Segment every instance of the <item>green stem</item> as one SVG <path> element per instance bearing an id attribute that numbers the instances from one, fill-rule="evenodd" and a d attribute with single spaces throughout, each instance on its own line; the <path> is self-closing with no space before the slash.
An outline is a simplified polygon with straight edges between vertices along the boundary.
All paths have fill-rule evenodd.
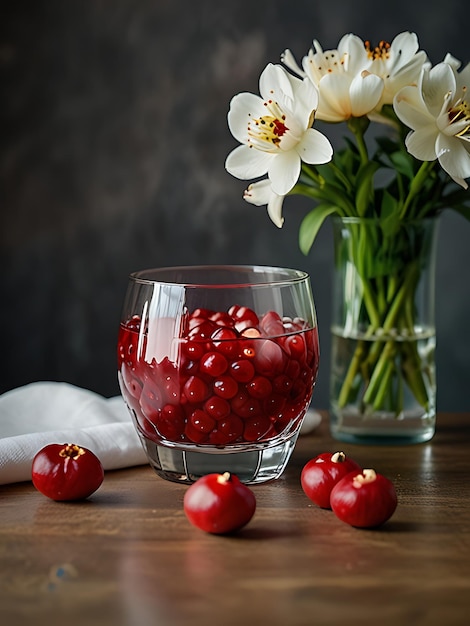
<path id="1" fill-rule="evenodd" d="M 408 194 L 404 202 L 399 215 L 399 219 L 404 219 L 407 215 L 410 206 L 416 195 L 417 195 L 428 178 L 430 172 L 434 166 L 434 162 L 424 161 L 421 165 L 415 176 L 411 182 Z"/>
<path id="2" fill-rule="evenodd" d="M 364 137 L 367 129 L 370 123 L 367 117 L 363 117 L 357 118 L 352 116 L 347 123 L 349 129 L 353 134 L 356 140 L 358 150 L 361 162 L 363 165 L 369 162 L 369 157 L 367 148 Z"/>

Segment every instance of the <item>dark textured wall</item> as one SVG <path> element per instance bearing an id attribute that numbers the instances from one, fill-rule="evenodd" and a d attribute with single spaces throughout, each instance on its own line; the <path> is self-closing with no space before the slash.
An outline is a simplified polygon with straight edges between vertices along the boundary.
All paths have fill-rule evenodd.
<path id="1" fill-rule="evenodd" d="M 299 198 L 285 204 L 285 227 L 280 231 L 271 224 L 264 210 L 244 203 L 241 196 L 245 184 L 230 177 L 224 170 L 225 155 L 236 145 L 227 128 L 226 115 L 231 96 L 240 91 L 257 91 L 258 76 L 268 61 L 276 62 L 286 46 L 301 58 L 316 37 L 326 47 L 334 47 L 343 34 L 351 31 L 370 40 L 389 39 L 402 30 L 414 30 L 434 63 L 440 61 L 448 50 L 465 62 L 470 60 L 467 32 L 461 0 L 448 0 L 444 3 L 400 0 L 375 5 L 363 0 L 312 1 L 220 0 L 30 0 L 1 3 L 0 65 L 2 93 L 0 101 L 1 285 L 1 392 L 34 380 L 64 380 L 111 396 L 118 393 L 115 369 L 115 341 L 127 274 L 133 270 L 168 264 L 215 263 L 252 263 L 286 265 L 307 269 L 311 274 L 321 334 L 322 358 L 315 402 L 318 406 L 327 407 L 332 247 L 329 224 L 324 227 L 309 258 L 298 251 L 296 231 L 309 203 Z M 447 213 L 442 220 L 437 274 L 438 402 L 440 410 L 468 410 L 467 390 L 470 361 L 469 299 L 470 223 Z"/>

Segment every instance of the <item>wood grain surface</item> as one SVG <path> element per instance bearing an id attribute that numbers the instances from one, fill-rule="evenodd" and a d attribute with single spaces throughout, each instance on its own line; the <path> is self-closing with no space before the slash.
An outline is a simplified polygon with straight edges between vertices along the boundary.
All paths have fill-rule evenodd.
<path id="1" fill-rule="evenodd" d="M 0 623 L 4 625 L 43 624 L 138 626 L 177 626 L 185 624 L 219 626 L 251 626 L 259 623 L 277 626 L 364 624 L 394 625 L 467 625 L 470 605 L 470 462 L 470 414 L 439 414 L 437 435 L 430 443 L 406 447 L 371 447 L 337 444 L 329 436 L 326 419 L 315 433 L 300 439 L 284 476 L 275 482 L 254 487 L 258 508 L 250 524 L 233 537 L 208 535 L 191 526 L 184 515 L 182 503 L 186 487 L 163 480 L 147 466 L 107 473 L 102 486 L 86 503 L 56 503 L 48 500 L 27 483 L 7 486 L 0 489 Z M 372 467 L 394 480 L 400 501 L 394 516 L 379 530 L 358 530 L 339 521 L 331 511 L 319 509 L 302 494 L 299 477 L 303 465 L 319 452 L 342 449 L 365 467 Z"/>

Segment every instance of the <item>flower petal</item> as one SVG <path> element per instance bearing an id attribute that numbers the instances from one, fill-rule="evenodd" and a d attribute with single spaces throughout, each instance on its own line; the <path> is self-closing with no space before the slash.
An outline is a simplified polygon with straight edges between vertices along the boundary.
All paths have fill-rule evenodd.
<path id="1" fill-rule="evenodd" d="M 232 98 L 229 111 L 227 118 L 229 128 L 234 138 L 241 143 L 246 143 L 247 139 L 247 124 L 251 115 L 260 116 L 264 114 L 263 102 L 260 97 L 250 93 L 240 93 Z"/>
<path id="2" fill-rule="evenodd" d="M 312 114 L 318 107 L 319 95 L 318 90 L 314 84 L 308 79 L 305 79 L 298 84 L 295 91 L 294 114 L 298 120 L 303 130 L 311 126 L 313 117 Z"/>
<path id="3" fill-rule="evenodd" d="M 269 216 L 272 221 L 278 228 L 282 228 L 284 221 L 282 214 L 284 196 L 273 193 L 269 202 L 267 206 L 267 211 Z"/>
<path id="4" fill-rule="evenodd" d="M 269 217 L 278 228 L 283 227 L 284 219 L 282 216 L 282 212 L 284 197 L 275 193 L 272 189 L 269 179 L 265 179 L 260 181 L 250 184 L 244 193 L 244 199 L 248 202 L 257 206 L 266 205 Z"/>
<path id="5" fill-rule="evenodd" d="M 351 77 L 358 74 L 367 67 L 368 61 L 367 54 L 363 40 L 356 35 L 349 33 L 342 37 L 338 45 L 338 51 L 341 58 L 344 58 L 344 68 Z"/>
<path id="6" fill-rule="evenodd" d="M 264 100 L 276 100 L 282 106 L 287 105 L 291 111 L 293 106 L 294 95 L 291 80 L 291 78 L 300 82 L 300 79 L 295 79 L 289 75 L 281 65 L 268 64 L 260 76 L 259 84 L 260 94 Z"/>
<path id="7" fill-rule="evenodd" d="M 435 123 L 435 119 L 428 111 L 422 98 L 420 90 L 416 87 L 410 86 L 401 89 L 395 97 L 394 102 L 394 109 L 399 119 L 407 126 L 413 130 L 420 127 L 424 123 Z"/>
<path id="8" fill-rule="evenodd" d="M 332 159 L 333 149 L 330 142 L 325 135 L 315 129 L 308 129 L 296 148 L 301 158 L 305 163 L 312 164 L 321 164 L 329 162 Z"/>
<path id="9" fill-rule="evenodd" d="M 279 195 L 286 195 L 295 185 L 299 177 L 301 166 L 301 159 L 297 152 L 291 151 L 279 153 L 271 162 L 269 166 L 268 174 L 271 185 L 273 191 Z"/>
<path id="10" fill-rule="evenodd" d="M 225 163 L 225 167 L 228 172 L 235 177 L 241 179 L 248 179 L 257 178 L 266 174 L 270 166 L 274 159 L 275 155 L 252 148 L 245 145 L 241 145 L 236 148 L 228 155 Z"/>
<path id="11" fill-rule="evenodd" d="M 351 111 L 353 116 L 358 117 L 366 115 L 376 107 L 381 97 L 383 90 L 383 79 L 377 75 L 367 72 L 363 72 L 355 77 L 352 82 L 350 88 Z"/>
<path id="12" fill-rule="evenodd" d="M 437 140 L 436 145 L 437 155 L 440 163 L 444 170 L 455 180 L 461 180 L 470 177 L 470 155 L 464 144 L 457 139 L 440 134 Z"/>
<path id="13" fill-rule="evenodd" d="M 320 81 L 319 85 L 320 97 L 316 117 L 321 120 L 328 122 L 339 122 L 347 120 L 351 117 L 351 107 L 349 95 L 350 80 L 348 76 L 337 74 L 326 74 Z"/>
<path id="14" fill-rule="evenodd" d="M 437 130 L 435 126 L 429 125 L 419 128 L 419 129 L 408 134 L 405 141 L 406 146 L 409 153 L 416 158 L 422 161 L 432 161 L 437 158 L 436 149 Z"/>
<path id="15" fill-rule="evenodd" d="M 456 81 L 454 73 L 450 65 L 444 63 L 440 63 L 434 67 L 428 72 L 426 71 L 423 75 L 422 88 L 423 100 L 429 111 L 434 117 L 438 116 L 442 109 L 443 101 L 447 94 L 451 93 L 455 93 L 456 87 Z"/>
<path id="16" fill-rule="evenodd" d="M 267 205 L 270 199 L 272 193 L 271 185 L 269 179 L 264 179 L 251 184 L 250 184 L 244 193 L 244 199 L 251 204 L 258 206 Z"/>

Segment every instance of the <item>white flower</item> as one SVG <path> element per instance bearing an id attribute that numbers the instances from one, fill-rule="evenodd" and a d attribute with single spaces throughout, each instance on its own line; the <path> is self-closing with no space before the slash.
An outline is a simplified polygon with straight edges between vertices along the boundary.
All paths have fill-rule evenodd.
<path id="1" fill-rule="evenodd" d="M 317 130 L 311 128 L 318 101 L 318 94 L 311 82 L 301 80 L 288 74 L 281 66 L 269 64 L 262 73 L 259 84 L 261 97 L 248 93 L 237 94 L 232 100 L 228 117 L 229 127 L 233 135 L 242 145 L 237 147 L 228 155 L 225 165 L 227 171 L 237 178 L 246 179 L 256 178 L 268 174 L 273 191 L 279 195 L 285 195 L 291 190 L 297 181 L 301 170 L 301 161 L 310 164 L 322 164 L 331 160 L 333 150 L 327 138 Z"/>
<path id="2" fill-rule="evenodd" d="M 370 43 L 364 42 L 370 62 L 367 70 L 383 79 L 383 92 L 377 108 L 379 109 L 385 104 L 391 104 L 396 93 L 405 86 L 416 84 L 419 79 L 423 65 L 428 60 L 425 51 L 419 51 L 418 39 L 415 33 L 403 32 L 395 37 L 390 45 L 382 40 L 376 48 L 371 48 Z"/>
<path id="3" fill-rule="evenodd" d="M 323 51 L 318 41 L 314 40 L 314 47 L 302 61 L 303 71 L 295 66 L 290 52 L 286 51 L 282 57 L 283 61 L 289 67 L 307 77 L 319 89 L 319 102 L 316 114 L 317 119 L 329 122 L 338 122 L 345 121 L 352 117 L 360 117 L 366 115 L 376 107 L 380 100 L 383 90 L 383 79 L 367 70 L 370 61 L 363 41 L 355 35 L 348 34 L 341 39 L 338 45 L 338 49 Z"/>
<path id="4" fill-rule="evenodd" d="M 319 105 L 315 117 L 328 122 L 338 122 L 345 121 L 352 117 L 371 116 L 381 109 L 384 104 L 390 104 L 397 91 L 406 85 L 412 84 L 418 80 L 421 69 L 426 59 L 426 54 L 418 51 L 418 41 L 415 34 L 404 32 L 393 39 L 392 44 L 381 41 L 377 47 L 372 48 L 369 42 L 363 42 L 358 36 L 351 34 L 345 35 L 340 41 L 337 49 L 323 51 L 318 41 L 314 40 L 314 47 L 302 61 L 303 70 L 298 67 L 290 51 L 286 50 L 282 57 L 284 64 L 300 76 L 308 77 L 319 90 Z"/>
<path id="5" fill-rule="evenodd" d="M 283 227 L 284 220 L 282 213 L 283 203 L 285 196 L 279 195 L 272 190 L 271 185 L 268 179 L 265 179 L 260 181 L 250 184 L 244 193 L 244 199 L 248 202 L 257 206 L 267 205 L 268 214 L 273 223 L 279 228 Z"/>
<path id="6" fill-rule="evenodd" d="M 469 187 L 464 179 L 470 177 L 470 95 L 468 89 L 470 85 L 470 63 L 461 73 L 456 72 L 461 64 L 451 57 L 447 57 L 445 61 L 431 69 L 424 67 L 421 79 L 417 87 L 410 86 L 402 89 L 395 98 L 394 103 L 395 112 L 401 121 L 412 129 L 406 139 L 406 146 L 411 155 L 422 161 L 433 161 L 438 159 L 440 164 L 453 180 L 465 188 Z"/>

